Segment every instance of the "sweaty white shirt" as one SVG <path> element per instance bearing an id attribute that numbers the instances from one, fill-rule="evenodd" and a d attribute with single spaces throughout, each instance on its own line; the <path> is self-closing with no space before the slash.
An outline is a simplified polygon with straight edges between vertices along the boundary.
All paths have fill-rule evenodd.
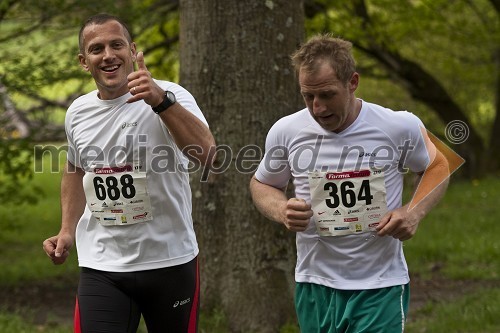
<path id="1" fill-rule="evenodd" d="M 284 188 L 292 178 L 295 189 L 295 196 L 311 203 L 308 174 L 313 171 L 345 172 L 355 170 L 366 170 L 372 166 L 384 170 L 387 209 L 392 210 L 402 205 L 403 172 L 407 168 L 414 172 L 423 172 L 429 163 L 429 158 L 421 131 L 425 129 L 422 123 L 415 115 L 405 111 L 396 112 L 378 105 L 362 101 L 362 106 L 359 116 L 349 127 L 340 133 L 336 133 L 323 129 L 312 117 L 307 108 L 279 120 L 269 131 L 266 141 L 266 153 L 255 174 L 256 180 L 277 188 Z M 402 247 L 402 242 L 389 236 L 381 237 L 372 232 L 338 236 L 319 236 L 313 218 L 305 231 L 296 233 L 297 248 L 296 281 L 314 283 L 338 289 L 372 289 L 409 283 L 409 274 Z"/>
<path id="2" fill-rule="evenodd" d="M 116 176 L 115 183 L 97 182 L 87 182 L 87 190 L 92 192 L 94 184 L 96 194 L 104 200 L 88 202 L 84 212 L 77 225 L 76 242 L 80 266 L 111 272 L 125 272 L 160 268 L 187 263 L 198 254 L 198 247 L 193 227 L 191 212 L 191 192 L 187 170 L 188 160 L 177 147 L 165 124 L 144 101 L 127 104 L 126 100 L 132 96 L 128 93 L 114 100 L 100 100 L 96 90 L 76 99 L 68 109 L 65 123 L 68 140 L 68 161 L 84 170 L 87 176 L 97 170 L 134 170 L 146 176 L 147 201 L 151 203 L 151 210 L 135 197 L 128 182 Z M 175 83 L 156 80 L 157 84 L 166 90 L 172 91 L 181 105 L 206 124 L 206 120 L 190 93 Z M 99 222 L 103 216 L 91 213 L 97 209 L 89 205 L 102 205 L 102 210 L 111 214 L 107 219 L 113 219 L 113 212 L 119 212 L 126 206 L 131 209 L 127 219 L 134 224 L 104 225 Z M 127 217 L 122 217 L 126 223 Z"/>

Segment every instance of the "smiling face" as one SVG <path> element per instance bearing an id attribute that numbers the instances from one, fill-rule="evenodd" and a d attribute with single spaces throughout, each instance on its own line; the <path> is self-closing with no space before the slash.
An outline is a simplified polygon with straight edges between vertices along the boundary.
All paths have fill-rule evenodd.
<path id="1" fill-rule="evenodd" d="M 85 70 L 90 72 L 96 83 L 100 98 L 105 100 L 119 97 L 125 94 L 129 91 L 127 85 L 128 81 L 126 76 L 134 70 L 133 64 L 136 56 L 136 50 L 135 43 L 131 43 L 127 38 L 123 26 L 117 21 L 111 20 L 101 24 L 93 24 L 86 26 L 82 32 L 83 49 L 82 50 L 83 54 L 79 54 L 79 60 L 81 65 Z"/>
<path id="2" fill-rule="evenodd" d="M 350 126 L 356 119 L 360 109 L 360 102 L 355 98 L 354 93 L 357 88 L 359 80 L 359 75 L 355 72 L 347 83 L 343 83 L 338 79 L 334 69 L 327 61 L 323 61 L 311 69 L 307 69 L 301 68 L 299 72 L 299 83 L 302 95 L 309 111 L 318 124 L 327 130 L 338 133 Z"/>

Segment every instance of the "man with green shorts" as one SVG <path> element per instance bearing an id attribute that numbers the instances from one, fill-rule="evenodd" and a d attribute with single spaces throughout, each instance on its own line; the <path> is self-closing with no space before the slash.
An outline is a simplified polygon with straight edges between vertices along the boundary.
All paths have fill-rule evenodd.
<path id="1" fill-rule="evenodd" d="M 296 233 L 297 261 L 295 273 L 296 287 L 296 307 L 301 331 L 305 333 L 324 332 L 364 332 L 391 333 L 403 331 L 409 304 L 409 274 L 403 251 L 402 242 L 411 238 L 415 233 L 419 223 L 445 193 L 449 172 L 447 160 L 430 140 L 423 124 L 415 115 L 405 111 L 396 112 L 381 106 L 356 98 L 355 93 L 359 83 L 359 78 L 351 52 L 351 42 L 324 35 L 312 38 L 291 57 L 297 73 L 301 92 L 307 107 L 277 121 L 269 131 L 266 141 L 266 153 L 250 183 L 250 188 L 255 205 L 263 215 Z M 409 170 L 417 174 L 418 189 L 410 203 L 402 205 L 403 176 Z M 289 180 L 293 180 L 295 197 L 289 199 L 285 193 Z"/>
<path id="2" fill-rule="evenodd" d="M 409 284 L 382 288 L 363 290 L 345 290 L 335 289 L 320 285 L 308 283 L 297 283 L 296 290 L 296 306 L 301 327 L 303 332 L 403 332 L 409 301 Z"/>

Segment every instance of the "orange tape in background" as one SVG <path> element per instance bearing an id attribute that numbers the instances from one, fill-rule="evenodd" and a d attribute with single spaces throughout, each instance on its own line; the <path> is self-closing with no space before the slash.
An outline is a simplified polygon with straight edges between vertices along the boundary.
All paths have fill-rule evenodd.
<path id="1" fill-rule="evenodd" d="M 438 171 L 433 173 L 432 177 L 425 171 L 414 194 L 409 206 L 410 210 L 419 204 L 423 200 L 434 190 L 454 173 L 461 166 L 465 163 L 465 159 L 464 159 L 430 132 L 423 128 L 421 128 L 423 137 L 424 137 L 428 152 L 432 162 L 431 163 L 440 162 L 435 160 L 437 155 L 437 159 L 441 158 L 437 154 L 436 150 L 440 152 L 447 162 L 447 169 L 444 162 Z"/>

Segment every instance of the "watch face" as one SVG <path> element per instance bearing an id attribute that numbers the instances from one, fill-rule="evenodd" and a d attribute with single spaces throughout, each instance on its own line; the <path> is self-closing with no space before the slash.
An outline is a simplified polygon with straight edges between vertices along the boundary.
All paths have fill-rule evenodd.
<path id="1" fill-rule="evenodd" d="M 167 109 L 175 103 L 176 101 L 175 95 L 171 92 L 170 91 L 166 91 L 165 94 L 163 101 L 157 106 L 152 108 L 154 112 L 158 114 L 159 113 Z"/>
<path id="2" fill-rule="evenodd" d="M 170 91 L 166 91 L 166 96 L 170 101 L 172 104 L 176 102 L 176 98 L 174 94 Z"/>

